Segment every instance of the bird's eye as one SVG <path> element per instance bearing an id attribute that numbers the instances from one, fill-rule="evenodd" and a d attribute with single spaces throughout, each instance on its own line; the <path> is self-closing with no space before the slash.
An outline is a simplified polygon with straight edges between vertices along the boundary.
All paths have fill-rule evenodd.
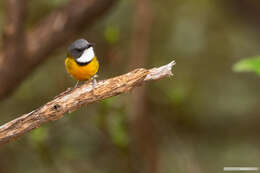
<path id="1" fill-rule="evenodd" d="M 76 48 L 76 50 L 75 48 L 76 52 L 81 52 L 83 50 L 81 49 Z"/>

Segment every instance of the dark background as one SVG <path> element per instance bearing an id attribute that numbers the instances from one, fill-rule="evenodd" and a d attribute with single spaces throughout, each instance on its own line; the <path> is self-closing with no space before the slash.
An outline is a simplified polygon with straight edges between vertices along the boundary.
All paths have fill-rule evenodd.
<path id="1" fill-rule="evenodd" d="M 0 83 L 15 86 L 12 91 L 5 90 L 0 105 L 0 120 L 2 124 L 37 108 L 50 100 L 61 92 L 74 85 L 76 81 L 69 76 L 64 67 L 64 61 L 68 45 L 77 38 L 84 38 L 96 44 L 95 50 L 100 62 L 99 80 L 119 75 L 137 67 L 149 68 L 166 64 L 173 60 L 177 63 L 173 70 L 174 77 L 152 82 L 130 93 L 107 99 L 80 109 L 54 122 L 49 123 L 0 148 L 0 172 L 16 173 L 31 172 L 70 173 L 74 172 L 111 173 L 131 172 L 146 173 L 190 173 L 223 172 L 223 166 L 260 166 L 259 116 L 260 78 L 253 73 L 236 73 L 232 71 L 232 66 L 241 59 L 260 54 L 259 46 L 260 42 L 260 2 L 256 0 L 160 0 L 118 0 L 90 20 L 83 17 L 78 29 L 66 27 L 61 32 L 68 30 L 72 32 L 65 40 L 66 34 L 46 52 L 37 51 L 33 58 L 44 55 L 41 61 L 25 68 L 30 71 L 17 83 L 11 83 L 12 76 L 0 77 Z M 19 19 L 23 24 L 18 33 L 22 30 L 29 35 L 42 21 L 56 10 L 72 2 L 77 4 L 94 3 L 96 0 L 61 0 L 43 1 L 31 0 L 26 1 L 24 19 Z M 7 19 L 11 12 L 7 6 L 9 0 L 0 1 L 0 34 L 4 35 L 1 39 L 2 52 L 13 52 L 13 47 L 5 35 L 7 23 L 15 19 Z M 0 68 L 14 69 L 11 75 L 16 76 L 17 69 L 26 65 L 24 60 L 15 67 L 11 66 L 22 58 L 18 52 L 14 55 L 6 55 L 1 58 L 13 57 L 14 63 L 0 63 Z M 35 44 L 45 47 L 50 44 L 39 39 Z M 14 44 L 20 49 L 24 42 L 15 40 Z M 59 38 L 53 37 L 54 42 Z M 48 26 L 44 29 L 48 33 Z M 88 10 L 87 14 L 94 11 Z"/>

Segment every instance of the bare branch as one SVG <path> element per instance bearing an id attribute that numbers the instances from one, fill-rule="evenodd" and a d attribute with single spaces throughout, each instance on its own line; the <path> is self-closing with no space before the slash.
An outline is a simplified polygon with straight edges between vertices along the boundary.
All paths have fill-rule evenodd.
<path id="1" fill-rule="evenodd" d="M 34 129 L 39 127 L 45 123 L 59 119 L 67 112 L 71 113 L 82 106 L 110 97 L 115 96 L 119 94 L 128 92 L 134 88 L 152 80 L 158 80 L 170 76 L 171 74 L 172 66 L 175 64 L 174 61 L 169 64 L 165 66 L 159 68 L 155 68 L 148 70 L 143 68 L 134 70 L 126 74 L 116 77 L 105 80 L 102 80 L 98 82 L 94 91 L 92 88 L 92 83 L 86 83 L 74 89 L 63 92 L 52 100 L 41 107 L 27 114 L 21 116 L 1 126 L 0 127 L 0 144 L 3 144 L 15 139 L 20 136 Z"/>
<path id="2" fill-rule="evenodd" d="M 26 6 L 27 2 L 24 0 L 6 0 L 5 3 L 6 8 L 5 15 L 3 35 L 3 52 L 0 56 L 0 95 L 2 94 L 2 89 L 5 88 L 11 88 L 13 83 L 9 83 L 8 80 L 9 78 L 13 78 L 13 76 L 16 72 L 14 71 L 19 71 L 20 66 L 15 67 L 17 68 L 11 68 L 13 67 L 8 65 L 12 64 L 20 64 L 21 60 L 24 58 L 25 44 L 25 39 L 24 22 L 26 15 Z M 8 78 L 3 78 L 5 80 L 1 80 L 3 75 L 5 75 L 8 74 Z"/>
<path id="3" fill-rule="evenodd" d="M 38 60 L 39 59 L 45 58 L 47 54 L 55 48 L 62 46 L 63 43 L 75 35 L 75 32 L 84 30 L 88 27 L 92 25 L 93 22 L 113 5 L 116 0 L 71 0 L 67 5 L 57 10 L 52 13 L 47 17 L 41 21 L 39 25 L 35 28 L 32 31 L 28 36 L 28 57 L 34 60 L 36 55 Z M 35 63 L 39 62 L 37 59 Z M 39 54 L 41 55 L 39 58 Z"/>
<path id="4" fill-rule="evenodd" d="M 6 11 L 3 37 L 4 45 L 3 43 L 4 48 L 4 52 L 6 57 L 5 59 L 15 59 L 19 55 L 20 58 L 22 58 L 24 53 L 24 41 L 25 43 L 24 27 L 25 23 L 24 22 L 26 15 L 26 9 L 27 1 L 23 0 L 7 0 L 5 1 Z"/>

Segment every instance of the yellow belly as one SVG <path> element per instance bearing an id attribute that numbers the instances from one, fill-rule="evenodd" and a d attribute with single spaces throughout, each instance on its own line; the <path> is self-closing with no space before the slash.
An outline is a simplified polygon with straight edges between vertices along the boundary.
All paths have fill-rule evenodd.
<path id="1" fill-rule="evenodd" d="M 99 65 L 98 61 L 96 57 L 89 63 L 86 65 L 81 66 L 77 64 L 75 60 L 73 58 L 69 57 L 67 57 L 65 61 L 65 65 L 66 69 L 70 75 L 76 79 L 81 81 L 88 80 L 97 73 L 99 66 Z"/>

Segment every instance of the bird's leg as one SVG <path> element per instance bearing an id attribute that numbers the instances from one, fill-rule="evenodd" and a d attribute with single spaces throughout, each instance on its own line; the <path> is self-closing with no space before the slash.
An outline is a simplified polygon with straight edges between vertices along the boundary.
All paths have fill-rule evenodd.
<path id="1" fill-rule="evenodd" d="M 93 82 L 92 84 L 93 90 L 96 86 L 97 82 L 96 77 L 97 79 L 98 75 L 94 75 L 92 78 Z"/>
<path id="2" fill-rule="evenodd" d="M 71 91 L 71 90 L 76 88 L 78 86 L 79 80 L 77 80 L 77 81 L 73 88 L 69 88 L 65 91 L 67 92 Z"/>
<path id="3" fill-rule="evenodd" d="M 93 78 L 93 86 L 92 84 L 93 90 L 96 86 L 96 82 L 97 84 L 96 79 L 97 78 Z"/>
<path id="4" fill-rule="evenodd" d="M 78 86 L 79 80 L 78 80 L 75 85 L 74 88 L 76 88 Z"/>

